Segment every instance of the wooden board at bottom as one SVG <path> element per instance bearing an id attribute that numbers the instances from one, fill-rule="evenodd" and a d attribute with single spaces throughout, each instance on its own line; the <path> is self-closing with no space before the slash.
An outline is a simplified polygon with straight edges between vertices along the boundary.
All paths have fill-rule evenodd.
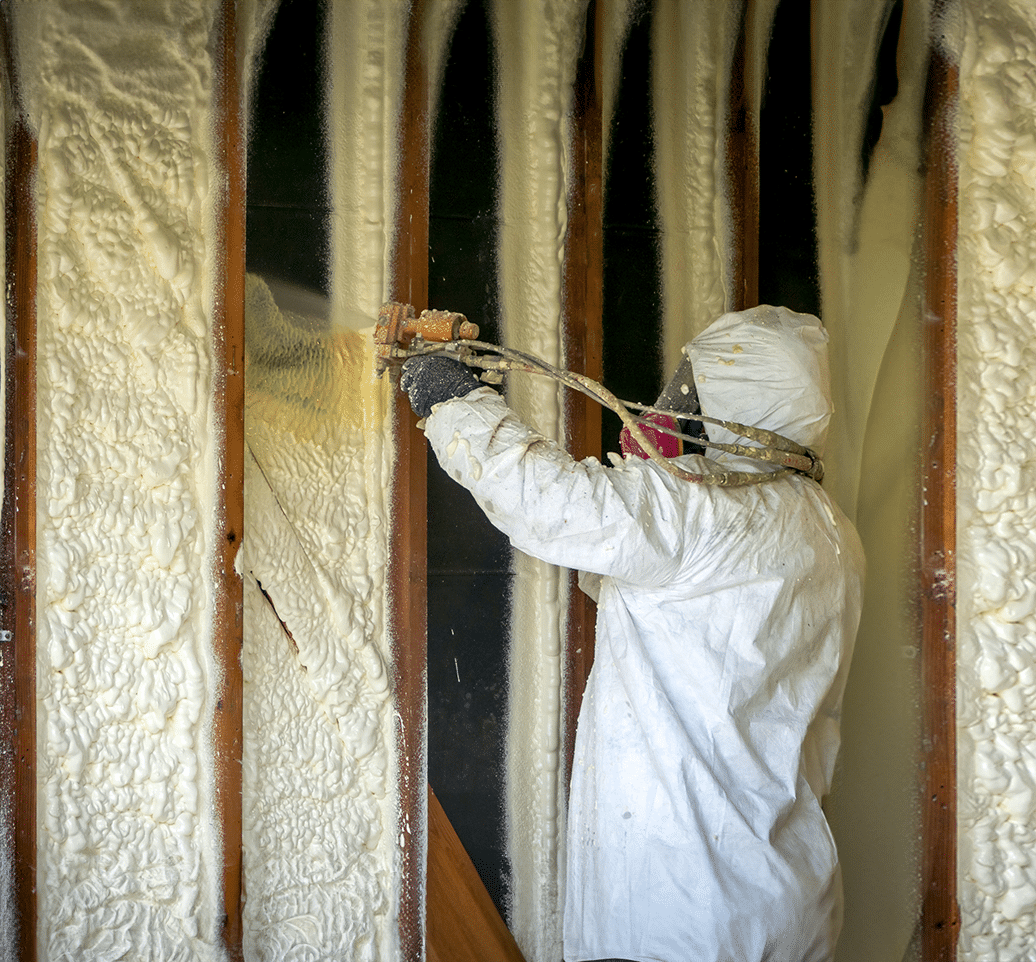
<path id="1" fill-rule="evenodd" d="M 428 790 L 427 920 L 427 962 L 524 962 L 524 957 L 484 886 L 471 860 L 432 790 Z"/>

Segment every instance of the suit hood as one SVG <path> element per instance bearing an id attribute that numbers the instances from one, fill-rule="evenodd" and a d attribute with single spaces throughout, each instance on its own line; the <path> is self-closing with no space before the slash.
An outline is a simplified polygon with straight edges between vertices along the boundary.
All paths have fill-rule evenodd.
<path id="1" fill-rule="evenodd" d="M 685 346 L 684 352 L 691 362 L 702 414 L 774 431 L 822 455 L 832 410 L 827 343 L 829 338 L 817 316 L 795 313 L 786 308 L 763 305 L 745 311 L 724 314 Z M 710 439 L 727 443 L 748 443 L 718 426 L 706 425 Z M 718 460 L 729 460 L 731 456 L 709 453 Z"/>

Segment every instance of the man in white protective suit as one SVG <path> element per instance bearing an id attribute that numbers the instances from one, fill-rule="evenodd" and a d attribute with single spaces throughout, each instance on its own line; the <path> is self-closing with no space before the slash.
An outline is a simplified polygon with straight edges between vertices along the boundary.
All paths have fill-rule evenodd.
<path id="1" fill-rule="evenodd" d="M 564 938 L 566 962 L 607 959 L 659 962 L 813 962 L 831 959 L 841 920 L 841 886 L 837 854 L 820 802 L 830 787 L 838 747 L 840 706 L 861 607 L 863 556 L 857 534 L 816 481 L 795 472 L 764 483 L 732 487 L 693 483 L 668 474 L 652 461 L 633 457 L 607 468 L 592 458 L 579 462 L 519 420 L 495 390 L 483 385 L 456 359 L 436 355 L 409 359 L 400 380 L 445 471 L 471 492 L 487 516 L 519 549 L 544 561 L 600 575 L 595 659 L 579 717 L 569 803 Z M 817 318 L 767 306 L 721 317 L 685 347 L 703 415 L 768 429 L 821 453 L 831 412 L 825 332 Z M 773 471 L 773 466 L 725 452 L 711 457 L 688 453 L 676 461 L 691 471 Z M 738 441 L 726 429 L 709 426 L 711 441 Z"/>

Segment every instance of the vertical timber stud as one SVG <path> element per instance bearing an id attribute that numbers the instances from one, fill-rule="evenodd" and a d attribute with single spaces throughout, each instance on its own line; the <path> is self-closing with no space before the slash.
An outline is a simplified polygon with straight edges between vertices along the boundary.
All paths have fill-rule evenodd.
<path id="1" fill-rule="evenodd" d="M 753 57 L 751 43 L 754 32 L 755 0 L 745 0 L 731 65 L 726 146 L 727 178 L 730 208 L 733 255 L 731 290 L 732 300 L 730 310 L 739 311 L 758 305 L 759 233 L 759 157 L 756 133 L 758 118 L 752 115 L 759 79 L 756 75 L 757 66 Z"/>
<path id="2" fill-rule="evenodd" d="M 245 209 L 243 151 L 240 111 L 235 0 L 223 0 L 217 47 L 216 95 L 217 101 L 216 147 L 223 174 L 223 193 L 219 201 L 218 219 L 223 261 L 218 275 L 214 324 L 214 405 L 217 419 L 222 422 L 223 439 L 215 556 L 214 650 L 223 677 L 212 724 L 216 766 L 216 820 L 222 835 L 224 916 L 221 936 L 229 959 L 242 960 L 241 896 L 242 892 L 242 776 L 243 678 L 241 659 L 243 636 L 242 582 L 234 567 L 243 532 L 244 272 Z"/>
<path id="3" fill-rule="evenodd" d="M 0 751 L 1 803 L 6 815 L 5 830 L 13 857 L 13 894 L 17 924 L 16 945 L 18 962 L 34 962 L 37 957 L 36 839 L 36 697 L 35 606 L 36 495 L 36 237 L 34 180 L 38 145 L 23 117 L 12 57 L 9 10 L 0 11 L 3 66 L 7 80 L 7 128 L 4 132 L 7 164 L 5 207 L 6 292 L 4 478 L 0 588 L 0 720 L 3 742 Z"/>
<path id="4" fill-rule="evenodd" d="M 425 951 L 424 882 L 426 853 L 427 783 L 425 747 L 427 616 L 427 458 L 425 441 L 402 391 L 393 389 L 393 431 L 396 453 L 392 487 L 392 527 L 389 576 L 390 629 L 393 647 L 399 765 L 399 805 L 402 846 L 398 921 L 401 959 L 405 962 L 423 962 Z M 429 169 L 428 92 L 427 68 L 422 45 L 426 6 L 424 0 L 413 0 L 409 13 L 405 58 L 403 99 L 399 130 L 400 172 L 392 286 L 392 299 L 413 305 L 418 313 L 428 306 Z"/>
<path id="5" fill-rule="evenodd" d="M 932 49 L 925 103 L 926 165 L 923 222 L 925 277 L 922 329 L 924 411 L 922 437 L 922 493 L 920 509 L 920 588 L 923 713 L 922 879 L 921 938 L 922 962 L 954 962 L 960 923 L 957 901 L 955 648 L 956 634 L 956 583 L 955 560 L 956 522 L 956 305 L 957 174 L 954 129 L 959 69 L 940 50 Z"/>
<path id="6" fill-rule="evenodd" d="M 583 51 L 577 66 L 572 129 L 572 184 L 569 203 L 569 225 L 565 249 L 564 278 L 564 315 L 565 363 L 568 368 L 597 380 L 602 378 L 603 202 L 602 59 L 603 0 L 589 0 Z M 582 693 L 593 662 L 596 615 L 596 604 L 578 588 L 576 572 L 570 572 L 565 665 L 565 709 L 564 754 L 566 780 L 570 776 L 574 749 L 574 737 Z M 577 458 L 601 457 L 601 412 L 599 406 L 581 394 L 566 392 L 566 430 L 570 454 Z"/>

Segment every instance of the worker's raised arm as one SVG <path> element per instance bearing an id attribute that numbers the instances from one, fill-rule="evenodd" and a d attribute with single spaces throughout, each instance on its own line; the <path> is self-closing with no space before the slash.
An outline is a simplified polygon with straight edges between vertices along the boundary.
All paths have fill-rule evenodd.
<path id="1" fill-rule="evenodd" d="M 441 465 L 452 478 L 470 490 L 490 521 L 508 536 L 516 548 L 551 563 L 612 576 L 637 584 L 663 584 L 675 573 L 684 537 L 684 511 L 671 486 L 682 483 L 639 462 L 627 468 L 606 469 L 594 459 L 577 462 L 556 444 L 522 423 L 494 390 L 479 385 L 460 363 L 440 356 L 407 363 L 401 382 L 418 414 L 427 415 L 425 431 Z"/>

